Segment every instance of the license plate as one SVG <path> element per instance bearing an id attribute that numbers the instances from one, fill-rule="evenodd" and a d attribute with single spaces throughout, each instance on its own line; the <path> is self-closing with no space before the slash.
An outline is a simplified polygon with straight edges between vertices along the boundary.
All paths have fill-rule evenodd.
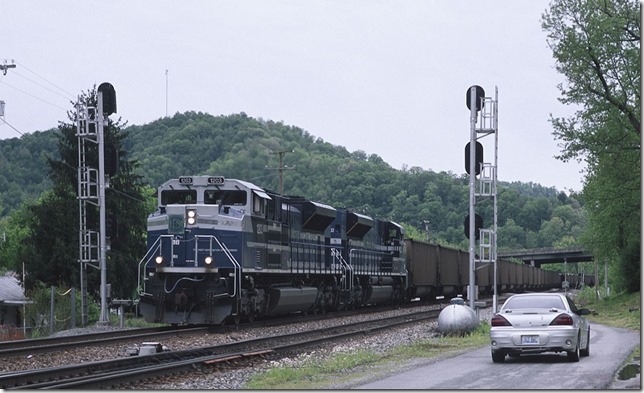
<path id="1" fill-rule="evenodd" d="M 521 338 L 521 343 L 526 345 L 530 345 L 539 344 L 539 336 L 537 335 L 522 335 Z"/>

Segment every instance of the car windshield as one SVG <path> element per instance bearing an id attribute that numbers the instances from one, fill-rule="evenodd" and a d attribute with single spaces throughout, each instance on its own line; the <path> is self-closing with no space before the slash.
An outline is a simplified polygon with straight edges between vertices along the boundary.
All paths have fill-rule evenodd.
<path id="1" fill-rule="evenodd" d="M 503 310 L 514 309 L 537 308 L 542 308 L 549 309 L 553 308 L 560 309 L 565 309 L 565 306 L 562 300 L 559 296 L 518 296 L 509 299 L 503 306 Z"/>

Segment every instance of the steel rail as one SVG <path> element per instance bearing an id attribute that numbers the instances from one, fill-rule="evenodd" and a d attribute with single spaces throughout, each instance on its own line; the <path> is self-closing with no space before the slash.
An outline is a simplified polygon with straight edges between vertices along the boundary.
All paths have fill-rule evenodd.
<path id="1" fill-rule="evenodd" d="M 106 332 L 75 335 L 10 341 L 0 342 L 0 357 L 7 357 L 31 354 L 43 353 L 84 346 L 94 346 L 112 342 L 142 338 L 184 334 L 190 334 L 201 331 L 211 329 L 211 327 L 197 326 L 181 326 L 177 327 L 165 326 L 154 328 L 128 329 L 116 330 Z"/>

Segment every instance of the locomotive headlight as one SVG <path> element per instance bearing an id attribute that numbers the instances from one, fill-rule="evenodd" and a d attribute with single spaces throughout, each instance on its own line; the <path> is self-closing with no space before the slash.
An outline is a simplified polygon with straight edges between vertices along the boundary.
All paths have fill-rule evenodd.
<path id="1" fill-rule="evenodd" d="M 188 225 L 192 225 L 196 224 L 196 220 L 197 216 L 196 210 L 190 210 L 187 210 L 187 223 Z"/>
<path id="2" fill-rule="evenodd" d="M 206 256 L 204 260 L 204 262 L 206 265 L 210 265 L 214 262 L 214 258 L 211 256 Z"/>
<path id="3" fill-rule="evenodd" d="M 160 265 L 161 264 L 164 262 L 164 258 L 160 255 L 158 256 L 156 256 L 155 260 L 156 264 Z"/>

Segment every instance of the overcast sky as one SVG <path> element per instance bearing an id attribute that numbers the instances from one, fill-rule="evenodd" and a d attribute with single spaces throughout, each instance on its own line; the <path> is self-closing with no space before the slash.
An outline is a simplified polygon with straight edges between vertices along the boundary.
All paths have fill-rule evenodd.
<path id="1" fill-rule="evenodd" d="M 0 121 L 0 139 L 52 128 L 63 121 L 79 93 L 107 81 L 116 89 L 118 115 L 132 125 L 142 125 L 177 112 L 202 111 L 216 116 L 244 112 L 252 117 L 268 119 L 299 127 L 332 144 L 380 156 L 395 169 L 417 167 L 438 172 L 464 173 L 464 148 L 469 139 L 469 112 L 464 102 L 468 87 L 479 84 L 491 98 L 498 86 L 499 118 L 498 145 L 498 174 L 501 181 L 533 182 L 562 191 L 582 191 L 582 164 L 554 159 L 560 150 L 552 132 L 549 116 L 569 116 L 575 110 L 560 103 L 557 85 L 565 81 L 557 71 L 540 20 L 550 0 L 407 0 L 403 1 L 313 0 L 302 1 L 130 0 L 2 0 L 0 30 L 0 61 L 17 64 L 0 77 L 0 100 L 5 101 L 5 125 Z M 485 162 L 493 162 L 493 137 L 483 138 Z"/>

